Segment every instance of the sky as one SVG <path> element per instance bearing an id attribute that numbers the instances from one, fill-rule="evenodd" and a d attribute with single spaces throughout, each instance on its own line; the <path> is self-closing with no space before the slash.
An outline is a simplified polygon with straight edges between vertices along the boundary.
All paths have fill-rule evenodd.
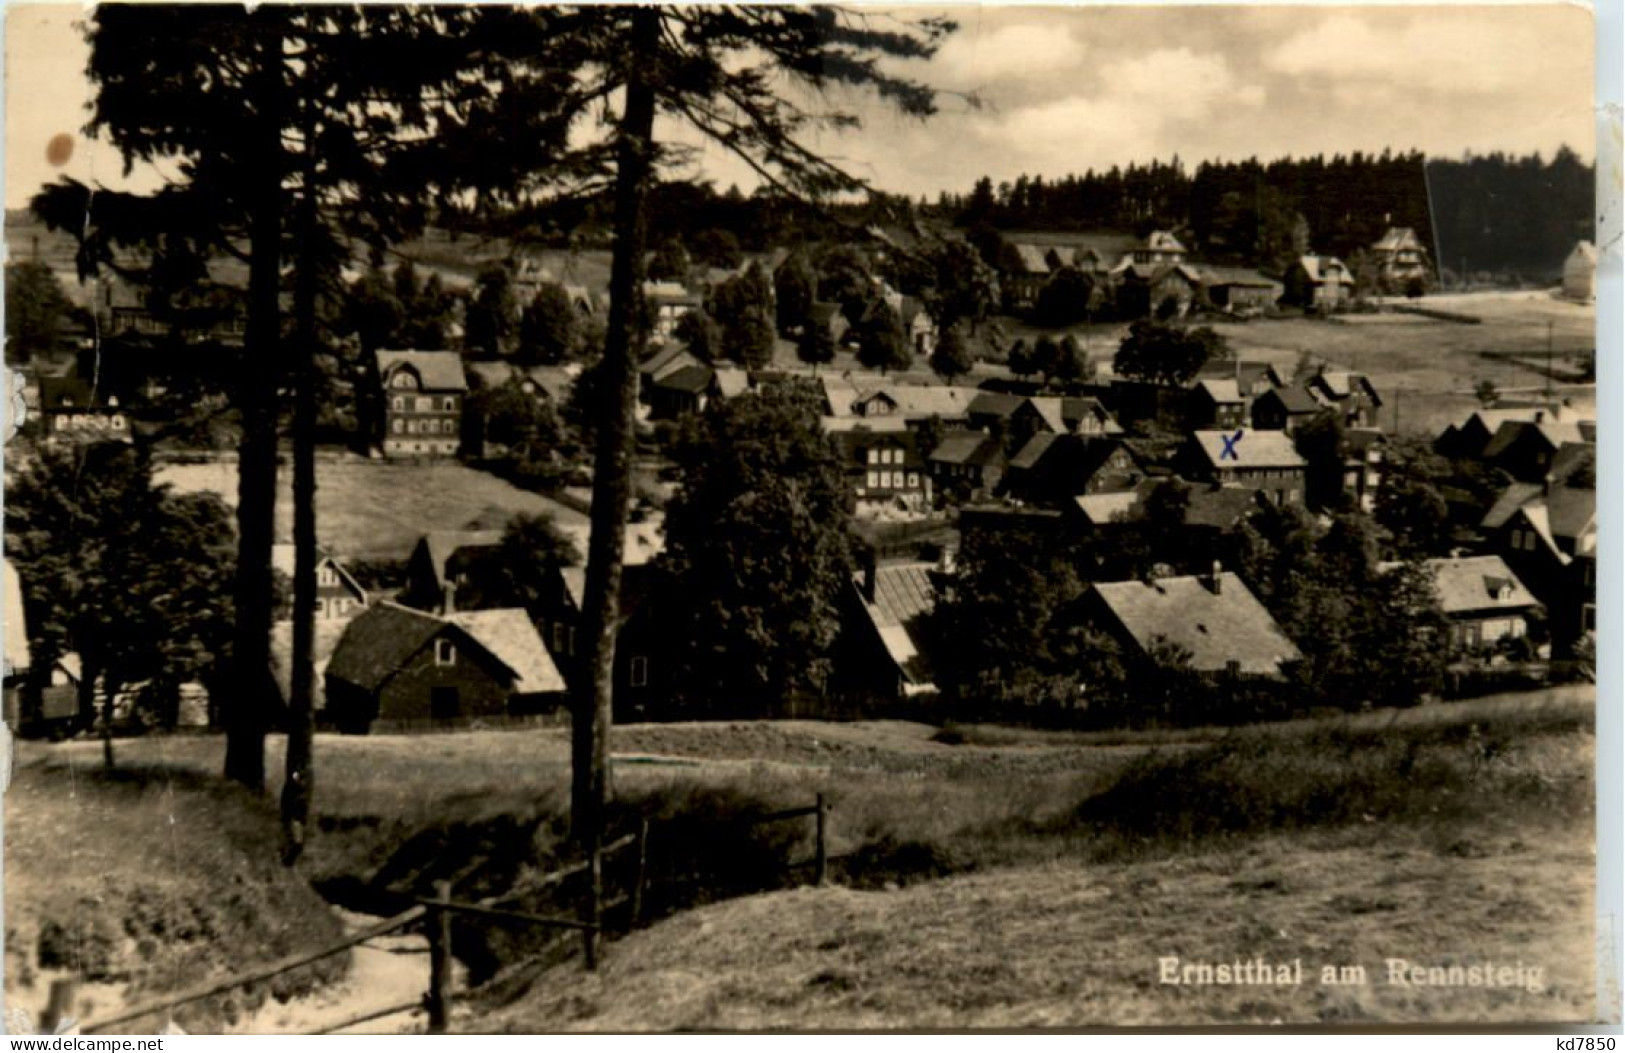
<path id="1" fill-rule="evenodd" d="M 929 62 L 894 63 L 893 69 L 945 90 L 939 114 L 924 122 L 903 118 L 866 99 L 838 94 L 830 101 L 860 114 L 863 128 L 815 140 L 816 149 L 884 190 L 934 197 L 941 189 L 965 193 L 982 174 L 1000 182 L 1024 174 L 1050 177 L 1177 156 L 1190 167 L 1201 160 L 1414 149 L 1452 158 L 1466 151 L 1551 152 L 1565 144 L 1589 161 L 1594 157 L 1592 14 L 1583 7 L 1555 3 L 1525 5 L 1273 6 L 980 6 L 945 10 L 961 27 Z M 126 180 L 116 151 L 84 138 L 91 89 L 82 74 L 88 50 L 75 27 L 85 9 L 77 5 L 9 5 L 5 21 L 5 203 L 20 208 L 39 187 L 63 174 L 113 187 L 150 188 L 159 177 L 143 171 Z M 699 153 L 694 168 L 719 186 L 755 184 L 744 165 L 709 147 Z M 965 93 L 974 93 L 983 105 L 968 106 Z"/>

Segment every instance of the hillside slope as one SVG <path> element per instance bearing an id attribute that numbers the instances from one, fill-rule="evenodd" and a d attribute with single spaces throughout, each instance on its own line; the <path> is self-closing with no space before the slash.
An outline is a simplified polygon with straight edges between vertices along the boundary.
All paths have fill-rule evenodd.
<path id="1" fill-rule="evenodd" d="M 1089 867 L 1071 862 L 986 872 L 883 892 L 807 888 L 721 903 L 680 915 L 610 946 L 599 975 L 584 974 L 574 965 L 553 970 L 512 1005 L 465 1020 L 468 1030 L 505 1032 L 1062 1027 L 1227 1024 L 1572 1020 L 1590 1015 L 1593 989 L 1589 928 L 1589 831 L 1584 822 L 1539 850 L 1505 834 L 1441 845 L 1413 833 L 1267 840 L 1241 848 L 1163 860 Z M 1397 956 L 1428 965 L 1520 962 L 1545 968 L 1543 991 L 1389 986 L 1384 959 Z M 1304 964 L 1303 986 L 1175 986 L 1158 983 L 1158 958 L 1213 962 L 1256 957 Z M 1321 986 L 1318 971 L 1324 964 L 1365 966 L 1366 986 Z"/>

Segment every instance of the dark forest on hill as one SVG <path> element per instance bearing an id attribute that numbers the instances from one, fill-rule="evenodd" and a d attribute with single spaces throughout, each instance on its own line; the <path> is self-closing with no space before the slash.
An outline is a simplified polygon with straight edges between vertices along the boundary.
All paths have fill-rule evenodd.
<path id="1" fill-rule="evenodd" d="M 1153 229 L 1174 229 L 1196 251 L 1211 260 L 1269 266 L 1295 232 L 1313 250 L 1347 257 L 1373 244 L 1391 226 L 1413 227 L 1447 272 L 1548 277 L 1557 273 L 1576 240 L 1594 237 L 1594 169 L 1565 147 L 1548 160 L 1537 155 L 1519 157 L 1498 153 L 1454 159 L 1429 158 L 1419 152 L 1341 155 L 1199 164 L 1192 171 L 1177 159 L 1048 180 L 1026 176 L 996 186 L 985 177 L 966 195 L 943 195 L 938 205 L 964 227 L 988 225 L 1001 230 L 1122 231 L 1142 235 Z"/>

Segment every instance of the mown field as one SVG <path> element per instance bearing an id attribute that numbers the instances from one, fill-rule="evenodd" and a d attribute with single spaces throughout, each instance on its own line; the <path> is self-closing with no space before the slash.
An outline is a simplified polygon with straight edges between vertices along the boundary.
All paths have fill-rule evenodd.
<path id="1" fill-rule="evenodd" d="M 693 823 L 805 804 L 821 791 L 833 802 L 834 889 L 796 889 L 803 877 L 680 899 L 653 892 L 655 924 L 609 947 L 598 977 L 565 966 L 523 965 L 524 944 L 480 946 L 506 979 L 456 1018 L 465 1030 L 880 1027 L 1576 1019 L 1590 1012 L 1593 694 L 1586 688 L 1238 730 L 1058 734 L 1007 727 L 793 721 L 638 725 L 615 729 L 616 828 L 643 814 L 692 849 Z M 8 929 L 23 930 L 69 906 L 115 930 L 132 907 L 106 890 L 151 882 L 143 910 L 159 918 L 197 902 L 219 911 L 252 902 L 255 926 L 308 945 L 325 915 L 275 861 L 276 833 L 270 803 L 219 786 L 220 739 L 189 737 L 122 741 L 118 758 L 131 776 L 101 777 L 96 743 L 23 744 L 7 815 Z M 294 875 L 314 886 L 361 896 L 459 873 L 469 896 L 497 893 L 569 855 L 562 838 L 569 769 L 566 728 L 318 739 L 318 831 Z M 1543 965 L 1543 991 L 1286 988 L 1171 988 L 1154 982 L 1157 957 L 1221 960 L 1257 956 L 1380 968 L 1388 955 L 1435 963 L 1481 956 Z M 810 854 L 810 831 L 793 824 L 717 843 L 738 878 L 751 880 Z M 256 875 L 288 898 L 257 902 L 237 890 Z M 224 958 L 194 952 L 188 976 L 223 970 Z M 213 926 L 203 939 L 255 939 L 261 930 Z M 172 967 L 176 952 L 159 941 L 153 969 Z M 270 770 L 280 767 L 280 740 L 271 740 Z"/>
<path id="2" fill-rule="evenodd" d="M 521 490 L 492 475 L 454 463 L 421 465 L 374 462 L 357 457 L 318 463 L 317 520 L 320 543 L 333 552 L 351 558 L 396 558 L 406 556 L 418 537 L 428 531 L 464 529 L 475 517 L 498 526 L 513 514 L 551 514 L 560 524 L 586 521 L 582 514 L 539 494 Z M 219 494 L 234 508 L 237 494 L 237 465 L 233 462 L 161 465 L 155 478 L 183 492 L 211 491 Z M 291 477 L 286 470 L 279 472 L 277 539 L 291 541 Z"/>

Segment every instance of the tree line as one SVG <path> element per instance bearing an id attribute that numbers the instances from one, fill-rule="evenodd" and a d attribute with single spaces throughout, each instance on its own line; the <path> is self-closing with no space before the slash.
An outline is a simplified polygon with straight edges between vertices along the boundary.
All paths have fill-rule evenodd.
<path id="1" fill-rule="evenodd" d="M 1376 242 L 1390 226 L 1412 227 L 1441 267 L 1453 272 L 1551 276 L 1577 240 L 1594 237 L 1594 168 L 1565 146 L 1552 155 L 1467 154 L 1458 159 L 1432 157 L 1416 151 L 1215 162 L 1205 161 L 1190 169 L 1177 158 L 1048 179 L 1025 175 L 997 185 L 985 176 L 967 194 L 943 194 L 936 209 L 967 228 L 986 226 L 1001 230 L 1120 231 L 1143 235 L 1154 229 L 1175 229 L 1204 260 L 1281 269 L 1295 241 L 1306 241 L 1314 250 L 1348 258 Z"/>

